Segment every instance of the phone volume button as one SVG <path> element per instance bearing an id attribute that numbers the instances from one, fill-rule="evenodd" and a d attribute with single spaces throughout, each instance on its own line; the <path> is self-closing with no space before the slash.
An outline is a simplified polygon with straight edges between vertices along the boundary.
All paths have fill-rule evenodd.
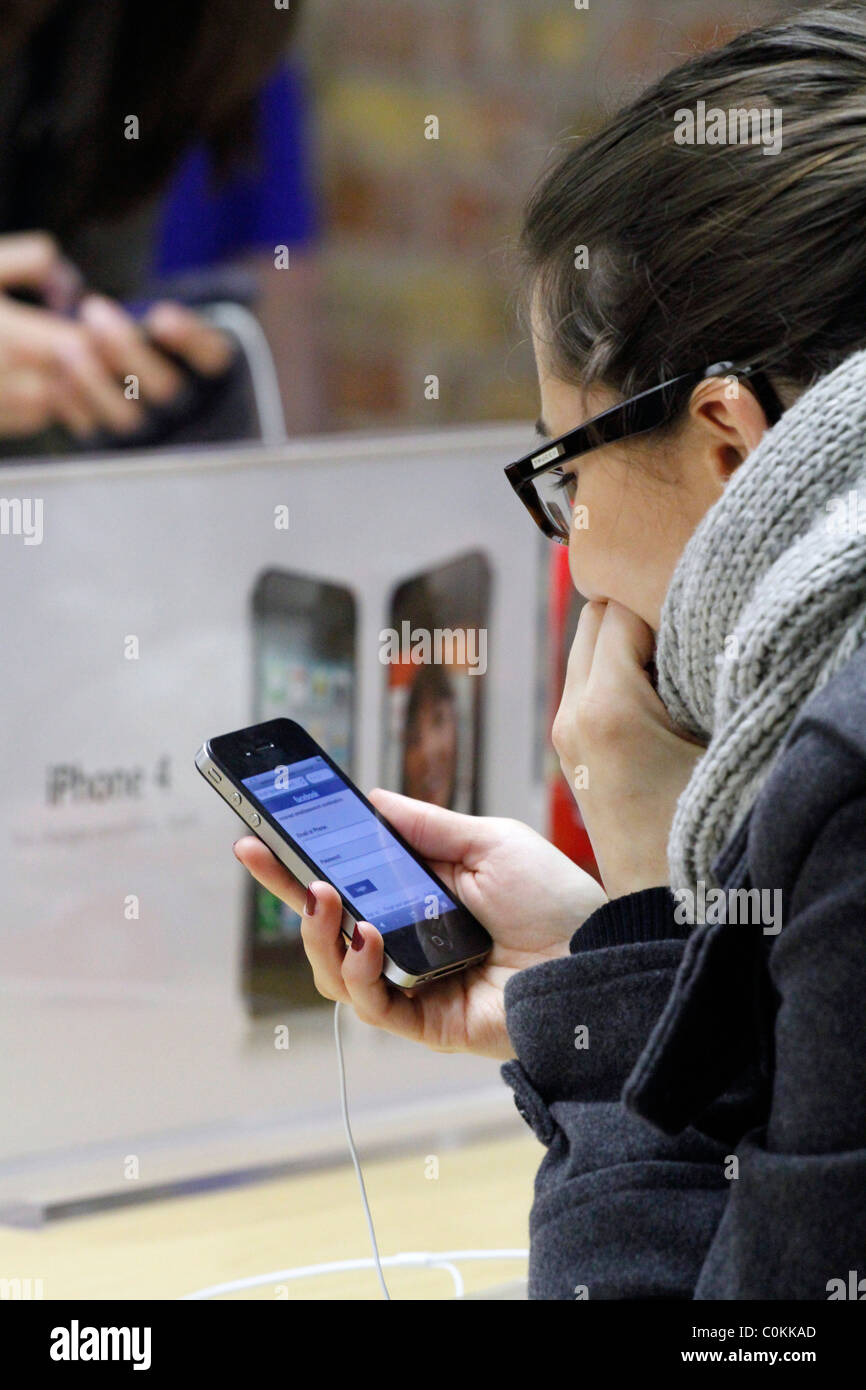
<path id="1" fill-rule="evenodd" d="M 230 799 L 232 804 L 236 807 L 240 807 L 242 800 L 241 795 L 237 792 L 233 792 Z"/>
<path id="2" fill-rule="evenodd" d="M 258 827 L 261 823 L 261 818 L 256 812 L 252 812 L 249 817 L 249 824 L 254 827 Z"/>

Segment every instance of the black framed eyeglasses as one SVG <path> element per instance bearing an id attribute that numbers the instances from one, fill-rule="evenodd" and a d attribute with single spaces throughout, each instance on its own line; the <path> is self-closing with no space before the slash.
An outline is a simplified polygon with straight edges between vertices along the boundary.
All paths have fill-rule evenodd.
<path id="1" fill-rule="evenodd" d="M 507 478 L 545 536 L 561 544 L 569 544 L 577 486 L 577 475 L 564 471 L 565 464 L 592 450 L 657 428 L 668 420 L 686 385 L 692 386 L 704 379 L 721 376 L 734 376 L 746 379 L 763 409 L 771 426 L 781 417 L 784 407 L 764 372 L 749 366 L 737 366 L 731 362 L 718 362 L 707 368 L 682 374 L 610 408 L 559 438 L 544 443 L 504 469 Z"/>

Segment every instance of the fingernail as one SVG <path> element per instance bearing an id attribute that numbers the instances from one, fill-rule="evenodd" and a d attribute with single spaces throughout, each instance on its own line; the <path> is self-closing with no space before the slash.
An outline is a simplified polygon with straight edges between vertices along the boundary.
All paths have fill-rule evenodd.
<path id="1" fill-rule="evenodd" d="M 237 846 L 240 841 L 238 840 L 233 843 L 232 848 L 234 854 L 237 858 Z"/>
<path id="2" fill-rule="evenodd" d="M 351 947 L 353 950 L 360 951 L 364 945 L 364 938 L 360 930 L 360 926 L 356 924 L 353 933 L 351 940 Z"/>
<path id="3" fill-rule="evenodd" d="M 105 297 L 97 295 L 89 295 L 81 301 L 79 312 L 84 321 L 98 330 L 103 329 L 110 331 L 125 322 L 123 313 L 118 306 Z"/>
<path id="4" fill-rule="evenodd" d="M 153 306 L 147 314 L 148 323 L 153 327 L 156 332 L 164 332 L 171 333 L 178 330 L 184 322 L 184 318 L 177 305 L 170 302 L 160 302 Z"/>
<path id="5" fill-rule="evenodd" d="M 314 916 L 317 905 L 317 899 L 312 887 L 308 887 L 307 890 L 305 904 L 305 915 L 310 916 Z"/>

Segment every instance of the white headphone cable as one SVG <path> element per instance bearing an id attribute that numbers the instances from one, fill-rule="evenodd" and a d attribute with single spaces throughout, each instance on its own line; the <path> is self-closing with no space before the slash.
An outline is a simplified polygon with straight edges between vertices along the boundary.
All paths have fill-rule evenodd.
<path id="1" fill-rule="evenodd" d="M 374 1260 L 384 1299 L 390 1301 L 390 1295 L 384 1277 L 373 1224 L 368 1202 L 364 1181 L 351 1130 L 348 1108 L 345 1069 L 340 1030 L 340 1002 L 336 1000 L 334 1012 L 334 1030 L 338 1062 L 342 1114 L 348 1145 L 359 1184 L 362 1202 L 367 1222 Z"/>
<path id="2" fill-rule="evenodd" d="M 263 1285 L 343 1271 L 376 1268 L 385 1301 L 392 1301 L 381 1266 L 444 1268 L 452 1275 L 457 1299 L 463 1297 L 464 1288 L 461 1274 L 455 1262 L 465 1260 L 527 1259 L 527 1249 L 469 1250 L 438 1252 L 405 1252 L 392 1256 L 380 1257 L 362 1173 L 351 1131 L 348 1109 L 345 1068 L 340 1030 L 340 1003 L 336 1000 L 334 1014 L 334 1032 L 337 1052 L 342 1114 L 348 1144 L 359 1185 L 373 1252 L 373 1259 L 365 1258 L 300 1267 L 253 1276 L 206 1287 L 182 1296 L 183 1300 L 202 1300 Z"/>

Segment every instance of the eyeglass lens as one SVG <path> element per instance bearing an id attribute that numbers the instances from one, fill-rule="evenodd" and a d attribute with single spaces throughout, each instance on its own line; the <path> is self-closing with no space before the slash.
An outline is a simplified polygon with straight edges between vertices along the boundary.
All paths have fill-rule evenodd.
<path id="1" fill-rule="evenodd" d="M 574 472 L 557 467 L 539 475 L 533 481 L 537 497 L 544 512 L 559 536 L 567 541 L 570 535 L 573 509 L 577 488 L 577 477 Z"/>

